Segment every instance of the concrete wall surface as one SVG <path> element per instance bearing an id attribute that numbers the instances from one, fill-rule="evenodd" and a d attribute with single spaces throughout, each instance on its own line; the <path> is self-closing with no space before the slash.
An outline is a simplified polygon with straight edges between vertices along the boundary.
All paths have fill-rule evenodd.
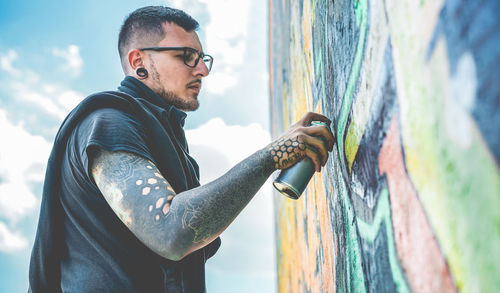
<path id="1" fill-rule="evenodd" d="M 275 138 L 309 111 L 320 112 L 332 119 L 336 145 L 324 169 L 315 175 L 301 198 L 293 200 L 276 193 L 275 200 L 279 292 L 492 292 L 500 291 L 500 1 L 426 0 L 269 0 L 269 48 L 272 134 Z"/>

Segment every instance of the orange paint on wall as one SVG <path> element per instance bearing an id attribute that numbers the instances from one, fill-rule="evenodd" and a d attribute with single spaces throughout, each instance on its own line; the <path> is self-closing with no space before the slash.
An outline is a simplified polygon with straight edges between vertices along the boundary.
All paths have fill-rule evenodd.
<path id="1" fill-rule="evenodd" d="M 416 191 L 408 175 L 404 164 L 397 116 L 392 119 L 393 120 L 379 154 L 379 174 L 386 174 L 390 197 L 392 220 L 398 257 L 413 292 L 456 292 L 454 284 L 448 266 L 426 216 L 425 212 L 420 202 Z"/>
<path id="2" fill-rule="evenodd" d="M 317 173 L 312 179 L 306 192 L 296 201 L 283 197 L 280 206 L 280 233 L 281 244 L 278 261 L 279 282 L 278 287 L 280 292 L 301 292 L 304 287 L 311 292 L 334 292 L 335 286 L 334 256 L 335 250 L 334 236 L 331 223 L 329 202 L 326 195 L 320 173 Z"/>
<path id="3" fill-rule="evenodd" d="M 318 217 L 315 224 L 319 227 L 319 237 L 321 241 L 319 249 L 322 249 L 322 258 L 317 260 L 322 262 L 320 264 L 321 278 L 321 283 L 322 287 L 320 292 L 335 292 L 335 276 L 334 255 L 335 253 L 333 239 L 334 241 L 333 228 L 331 222 L 330 208 L 326 193 L 324 189 L 325 184 L 322 182 L 320 174 L 316 174 L 313 178 L 311 191 L 316 195 L 314 198 L 314 204 L 316 208 L 316 217 Z M 310 218 L 315 218 L 310 216 Z"/>

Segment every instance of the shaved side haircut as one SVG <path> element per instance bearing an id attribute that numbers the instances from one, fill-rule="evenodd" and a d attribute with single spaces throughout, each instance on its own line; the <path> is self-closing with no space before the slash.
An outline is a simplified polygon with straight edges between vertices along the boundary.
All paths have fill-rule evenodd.
<path id="1" fill-rule="evenodd" d="M 172 22 L 181 27 L 188 32 L 190 31 L 197 30 L 199 26 L 198 22 L 185 12 L 181 10 L 163 6 L 148 6 L 136 10 L 127 16 L 120 30 L 118 42 L 118 49 L 122 66 L 125 73 L 128 67 L 127 55 L 130 50 L 139 46 L 143 47 L 154 46 L 165 37 L 165 32 L 162 25 L 166 22 Z"/>

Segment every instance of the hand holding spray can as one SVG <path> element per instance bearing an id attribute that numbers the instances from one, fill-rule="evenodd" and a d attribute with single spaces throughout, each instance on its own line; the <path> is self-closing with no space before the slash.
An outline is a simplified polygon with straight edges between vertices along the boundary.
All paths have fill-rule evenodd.
<path id="1" fill-rule="evenodd" d="M 315 172 L 315 168 L 314 164 L 311 159 L 305 156 L 303 159 L 291 167 L 282 171 L 274 181 L 273 184 L 278 191 L 284 195 L 293 199 L 298 199 L 304 191 Z M 319 125 L 326 126 L 330 132 L 331 130 L 327 123 L 316 121 L 311 122 L 311 126 L 315 125 Z"/>

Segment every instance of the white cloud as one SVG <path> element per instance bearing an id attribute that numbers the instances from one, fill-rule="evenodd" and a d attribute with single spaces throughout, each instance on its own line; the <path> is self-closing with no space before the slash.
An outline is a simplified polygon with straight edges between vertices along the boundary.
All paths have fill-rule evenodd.
<path id="1" fill-rule="evenodd" d="M 61 110 L 63 110 L 65 115 L 71 111 L 84 97 L 81 93 L 65 88 L 59 85 L 51 84 L 44 84 L 42 88 L 43 94 L 53 99 Z"/>
<path id="2" fill-rule="evenodd" d="M 63 71 L 70 73 L 73 77 L 77 77 L 80 73 L 83 66 L 83 60 L 80 55 L 80 51 L 78 46 L 74 45 L 70 45 L 65 49 L 53 48 L 52 53 L 55 56 L 63 59 L 67 62 L 61 67 Z"/>
<path id="3" fill-rule="evenodd" d="M 0 55 L 0 63 L 2 69 L 11 73 L 12 75 L 2 80 L 4 86 L 11 95 L 5 98 L 13 98 L 19 102 L 25 102 L 30 105 L 39 106 L 40 110 L 45 112 L 62 121 L 71 110 L 84 98 L 83 94 L 60 85 L 41 82 L 38 74 L 29 69 L 16 69 L 12 68 L 12 61 L 17 59 L 17 54 L 14 50 L 10 50 L 6 55 Z M 68 55 L 75 54 L 70 52 L 76 51 L 70 45 L 67 52 L 61 51 L 57 52 Z M 75 46 L 78 57 L 74 59 L 81 59 L 78 54 L 78 47 Z M 78 61 L 67 61 L 70 63 L 78 64 Z M 72 65 L 76 70 L 77 65 Z"/>
<path id="4" fill-rule="evenodd" d="M 70 90 L 58 85 L 33 82 L 12 81 L 10 82 L 11 94 L 15 99 L 21 102 L 25 102 L 31 105 L 37 105 L 41 111 L 43 111 L 53 116 L 62 121 L 66 116 L 84 97 L 81 93 L 71 90 Z"/>
<path id="5" fill-rule="evenodd" d="M 9 121 L 5 112 L 0 109 L 0 128 L 2 132 L 3 138 L 0 144 L 0 216 L 6 218 L 12 223 L 33 212 L 37 205 L 37 198 L 33 193 L 29 186 L 35 183 L 41 183 L 44 177 L 45 166 L 50 152 L 51 144 L 42 137 L 30 134 L 20 125 L 15 125 Z"/>
<path id="6" fill-rule="evenodd" d="M 213 272 L 233 272 L 244 273 L 247 278 L 258 278 L 254 274 L 260 272 L 265 272 L 273 275 L 275 270 L 274 243 L 274 224 L 272 202 L 271 185 L 269 179 L 248 205 L 221 236 L 223 244 L 220 252 L 207 265 L 207 269 Z M 236 164 L 258 150 L 266 146 L 270 141 L 270 134 L 257 123 L 246 126 L 234 125 L 226 125 L 221 118 L 215 118 L 195 129 L 186 131 L 186 137 L 189 143 L 191 155 L 196 159 L 200 166 L 202 185 L 221 176 Z M 253 253 L 241 253 L 245 251 L 252 251 Z M 234 259 L 241 260 L 234 263 Z"/>
<path id="7" fill-rule="evenodd" d="M 53 116 L 61 120 L 65 117 L 66 113 L 63 108 L 56 103 L 53 99 L 54 98 L 44 95 L 42 91 L 36 89 L 36 87 L 26 83 L 20 82 L 12 82 L 10 85 L 12 89 L 12 96 L 17 100 L 22 102 L 26 102 L 30 104 L 39 106 L 41 111 L 44 111 Z"/>
<path id="8" fill-rule="evenodd" d="M 223 70 L 227 72 L 222 72 L 214 71 L 204 82 L 206 86 L 206 90 L 212 94 L 224 94 L 227 89 L 232 87 L 237 84 L 238 80 L 234 73 L 229 70 Z"/>
<path id="9" fill-rule="evenodd" d="M 250 6 L 251 0 L 230 1 L 226 0 L 200 0 L 196 1 L 172 1 L 172 6 L 184 10 L 190 14 L 196 19 L 204 19 L 203 14 L 209 14 L 209 23 L 200 23 L 201 31 L 206 35 L 206 41 L 204 50 L 214 57 L 214 66 L 210 76 L 206 80 L 206 88 L 210 93 L 217 94 L 222 94 L 228 89 L 236 85 L 238 81 L 236 77 L 237 74 L 236 69 L 245 62 L 246 40 L 248 29 Z M 204 4 L 208 11 L 197 11 L 195 7 L 199 7 Z"/>
<path id="10" fill-rule="evenodd" d="M 13 97 L 19 101 L 23 101 L 40 107 L 40 110 L 44 111 L 62 121 L 68 113 L 84 98 L 83 94 L 72 90 L 67 89 L 61 86 L 52 84 L 34 83 L 15 81 L 10 83 Z"/>
<path id="11" fill-rule="evenodd" d="M 17 178 L 7 178 L 8 182 L 0 184 L 0 215 L 2 216 L 16 221 L 33 211 L 36 205 L 37 200 L 35 196 L 29 188 L 25 184 L 22 180 L 17 180 Z"/>
<path id="12" fill-rule="evenodd" d="M 12 232 L 4 223 L 0 221 L 0 251 L 7 252 L 11 252 L 23 249 L 27 247 L 28 243 L 25 237 L 17 233 Z"/>
<path id="13" fill-rule="evenodd" d="M 8 55 L 1 56 L 0 59 L 0 68 L 8 73 L 9 73 L 14 76 L 19 76 L 21 73 L 21 71 L 13 67 L 12 63 L 16 60 L 18 56 L 16 51 L 12 50 L 9 50 L 7 54 Z"/>
<path id="14" fill-rule="evenodd" d="M 0 55 L 0 61 L 1 69 L 10 73 L 10 74 L 1 78 L 7 93 L 6 99 L 11 99 L 17 107 L 36 107 L 36 111 L 30 110 L 21 122 L 15 123 L 8 119 L 6 110 L 0 108 L 0 130 L 4 138 L 0 141 L 0 217 L 4 222 L 0 222 L 0 251 L 9 252 L 25 248 L 28 244 L 25 238 L 15 227 L 16 223 L 35 212 L 40 203 L 39 196 L 34 193 L 35 188 L 40 187 L 44 179 L 46 164 L 51 148 L 51 144 L 41 136 L 32 134 L 25 129 L 24 123 L 28 123 L 33 117 L 44 118 L 49 115 L 62 120 L 77 103 L 82 100 L 83 95 L 58 84 L 52 84 L 41 81 L 37 73 L 28 68 L 13 69 L 13 62 L 17 57 L 17 53 L 11 49 L 6 55 Z M 80 69 L 78 51 L 70 46 L 67 51 L 68 65 L 73 74 Z"/>
<path id="15" fill-rule="evenodd" d="M 221 118 L 217 117 L 210 120 L 196 129 L 186 131 L 186 137 L 189 143 L 191 149 L 199 145 L 207 146 L 217 150 L 226 156 L 230 164 L 234 165 L 257 150 L 266 146 L 270 141 L 270 135 L 268 131 L 264 129 L 257 123 L 253 123 L 247 126 L 233 125 L 226 125 Z"/>

